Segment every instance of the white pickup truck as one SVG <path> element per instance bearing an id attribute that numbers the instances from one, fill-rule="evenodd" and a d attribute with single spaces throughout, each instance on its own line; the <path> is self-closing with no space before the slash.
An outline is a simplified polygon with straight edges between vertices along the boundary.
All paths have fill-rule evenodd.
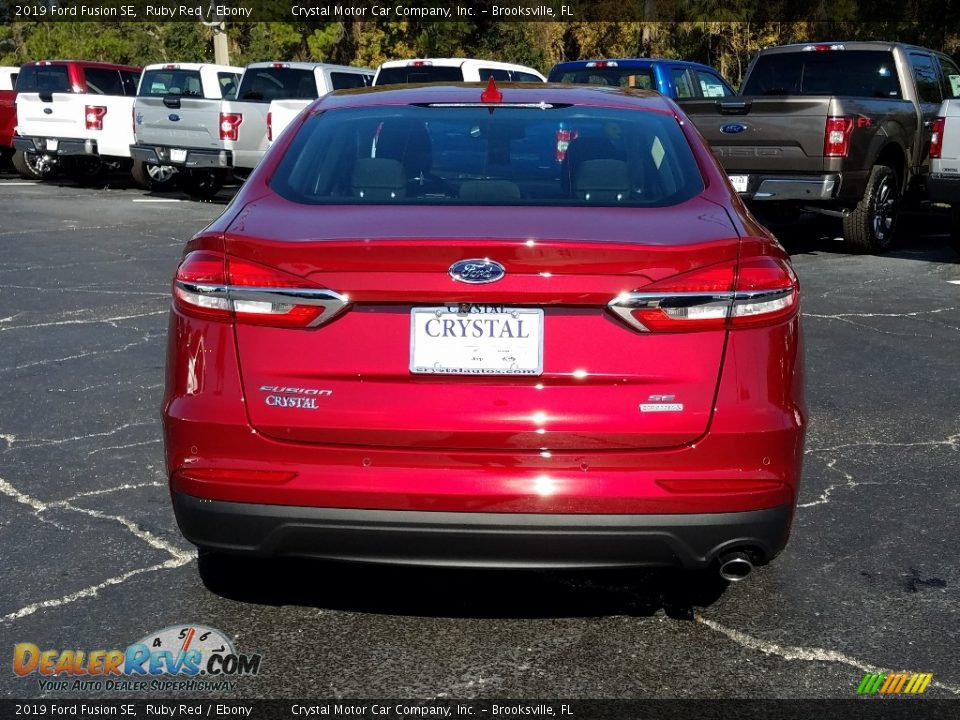
<path id="1" fill-rule="evenodd" d="M 314 100 L 334 90 L 370 86 L 374 71 L 365 68 L 305 62 L 260 62 L 246 66 L 236 99 L 224 102 L 224 112 L 238 119 L 238 135 L 229 146 L 233 153 L 234 165 L 239 174 L 251 171 L 259 162 L 272 139 L 302 110 Z"/>
<path id="2" fill-rule="evenodd" d="M 42 61 L 23 65 L 18 76 L 16 105 L 17 119 L 14 164 L 20 174 L 29 179 L 41 179 L 61 169 L 81 184 L 100 182 L 107 170 L 129 164 L 129 146 L 132 139 L 131 112 L 141 71 L 139 67 L 82 61 Z"/>
<path id="3" fill-rule="evenodd" d="M 942 103 L 938 116 L 933 123 L 930 150 L 930 171 L 927 181 L 929 199 L 933 202 L 951 205 L 951 241 L 958 254 L 960 254 L 960 99 L 948 99 Z M 960 76 L 949 76 L 954 94 L 960 96 Z"/>
<path id="4" fill-rule="evenodd" d="M 423 58 L 419 59 L 388 61 L 379 66 L 373 84 L 377 86 L 392 84 L 452 82 L 487 82 L 492 75 L 496 83 L 509 82 L 546 82 L 546 78 L 535 69 L 516 64 L 484 60 L 461 58 Z"/>
<path id="5" fill-rule="evenodd" d="M 221 105 L 237 91 L 242 68 L 238 67 L 200 63 L 162 63 L 145 67 L 133 109 L 135 140 L 130 147 L 130 152 L 135 161 L 134 173 L 139 182 L 167 183 L 177 180 L 183 190 L 194 197 L 208 198 L 214 196 L 224 184 L 233 165 L 229 142 L 236 137 L 237 125 Z"/>

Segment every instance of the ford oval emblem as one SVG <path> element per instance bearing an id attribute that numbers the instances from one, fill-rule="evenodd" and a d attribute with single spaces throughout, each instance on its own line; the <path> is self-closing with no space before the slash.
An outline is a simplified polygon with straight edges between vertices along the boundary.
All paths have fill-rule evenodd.
<path id="1" fill-rule="evenodd" d="M 174 113 L 172 113 L 168 115 L 168 119 L 173 122 L 176 122 L 180 120 L 180 116 Z"/>
<path id="2" fill-rule="evenodd" d="M 465 259 L 457 262 L 450 266 L 449 273 L 454 280 L 471 284 L 481 284 L 495 282 L 504 277 L 506 271 L 502 265 L 489 259 Z"/>
<path id="3" fill-rule="evenodd" d="M 725 125 L 721 127 L 721 132 L 728 134 L 737 134 L 747 130 L 747 125 L 740 123 L 731 123 Z"/>
<path id="4" fill-rule="evenodd" d="M 46 114 L 52 114 L 53 110 L 50 108 L 44 108 L 43 111 Z"/>

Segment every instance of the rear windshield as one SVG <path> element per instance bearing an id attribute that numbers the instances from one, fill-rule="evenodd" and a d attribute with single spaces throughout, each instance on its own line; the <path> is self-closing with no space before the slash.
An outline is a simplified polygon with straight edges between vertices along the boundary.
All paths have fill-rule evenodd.
<path id="1" fill-rule="evenodd" d="M 200 72 L 196 70 L 174 69 L 152 69 L 144 72 L 139 89 L 138 96 L 143 97 L 173 95 L 189 97 L 204 97 Z"/>
<path id="2" fill-rule="evenodd" d="M 268 103 L 275 99 L 316 99 L 318 95 L 317 83 L 313 71 L 309 69 L 261 67 L 245 69 L 236 98 L 240 101 Z"/>
<path id="3" fill-rule="evenodd" d="M 645 111 L 569 106 L 538 108 L 499 107 L 492 112 L 486 107 L 388 107 L 336 109 L 310 117 L 291 143 L 270 184 L 275 191 L 287 200 L 308 204 L 325 204 L 627 206 L 646 207 L 671 205 L 687 200 L 703 190 L 703 181 L 687 141 L 673 115 Z"/>
<path id="4" fill-rule="evenodd" d="M 772 53 L 758 57 L 741 94 L 759 96 L 805 95 L 892 98 L 901 98 L 901 90 L 892 53 L 888 51 L 832 50 L 828 51 L 803 51 L 792 53 Z"/>
<path id="5" fill-rule="evenodd" d="M 67 67 L 63 66 L 24 66 L 20 70 L 16 86 L 17 91 L 22 93 L 37 92 L 48 92 L 65 93 L 72 92 L 72 88 Z"/>
<path id="6" fill-rule="evenodd" d="M 410 66 L 381 68 L 375 84 L 380 85 L 417 83 L 460 82 L 464 80 L 462 69 L 458 66 L 434 66 L 430 65 L 418 66 Z"/>
<path id="7" fill-rule="evenodd" d="M 550 74 L 549 81 L 572 84 L 580 84 L 656 90 L 656 86 L 652 69 L 607 67 L 605 68 L 587 68 L 571 70 L 559 70 Z"/>
<path id="8" fill-rule="evenodd" d="M 343 89 L 360 88 L 370 86 L 372 82 L 372 75 L 360 73 L 338 72 L 335 71 L 330 73 L 330 82 L 334 90 Z"/>

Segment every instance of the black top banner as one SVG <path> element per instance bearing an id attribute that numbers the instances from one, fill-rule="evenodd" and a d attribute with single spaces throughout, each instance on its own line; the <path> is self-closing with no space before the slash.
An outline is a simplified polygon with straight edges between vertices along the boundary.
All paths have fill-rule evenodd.
<path id="1" fill-rule="evenodd" d="M 960 0 L 888 0 L 837 2 L 833 0 L 736 0 L 725 2 L 717 0 L 352 0 L 343 3 L 320 0 L 100 0 L 0 0 L 0 22 L 20 21 L 93 22 L 107 20 L 138 22 L 304 22 L 475 22 L 480 21 L 511 22 L 870 22 L 949 23 L 960 16 Z"/>

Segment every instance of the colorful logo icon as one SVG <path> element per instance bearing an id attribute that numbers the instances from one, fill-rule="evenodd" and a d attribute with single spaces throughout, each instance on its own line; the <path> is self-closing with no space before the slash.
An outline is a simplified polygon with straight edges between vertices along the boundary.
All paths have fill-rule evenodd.
<path id="1" fill-rule="evenodd" d="M 884 694 L 888 695 L 897 694 L 923 694 L 931 682 L 933 677 L 932 673 L 866 673 L 857 689 L 857 694 Z"/>

